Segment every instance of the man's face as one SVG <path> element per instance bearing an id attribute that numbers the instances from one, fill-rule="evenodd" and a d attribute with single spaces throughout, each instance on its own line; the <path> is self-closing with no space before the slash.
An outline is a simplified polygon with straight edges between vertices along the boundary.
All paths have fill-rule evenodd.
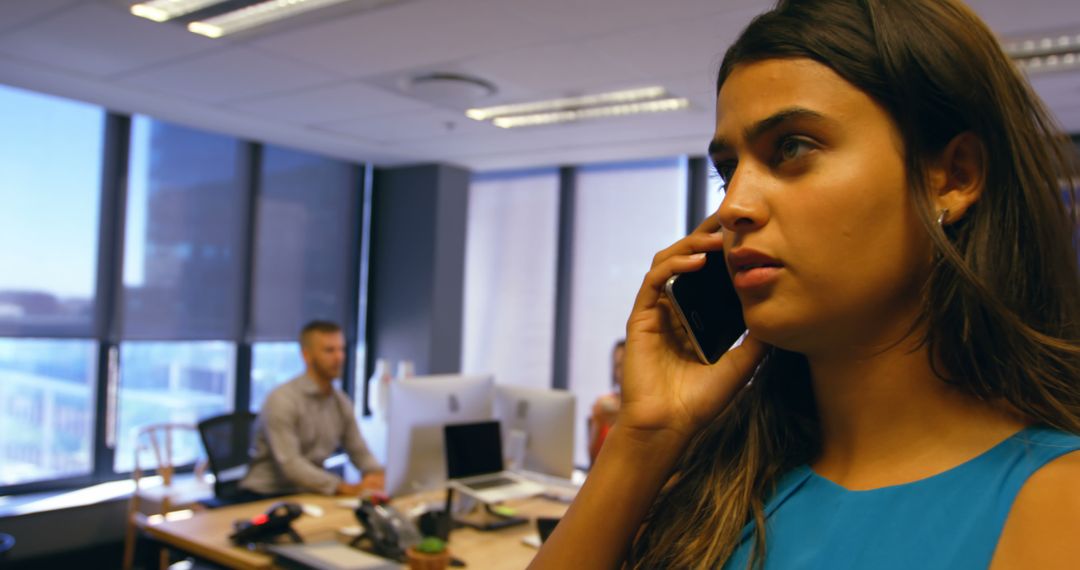
<path id="1" fill-rule="evenodd" d="M 612 354 L 612 376 L 613 386 L 617 392 L 620 390 L 623 377 L 623 364 L 625 352 L 625 346 L 619 345 L 614 348 Z"/>
<path id="2" fill-rule="evenodd" d="M 332 380 L 340 377 L 343 371 L 345 356 L 345 342 L 344 335 L 340 332 L 333 332 L 329 333 L 314 331 L 307 335 L 306 341 L 302 349 L 303 357 L 310 371 L 324 380 Z"/>

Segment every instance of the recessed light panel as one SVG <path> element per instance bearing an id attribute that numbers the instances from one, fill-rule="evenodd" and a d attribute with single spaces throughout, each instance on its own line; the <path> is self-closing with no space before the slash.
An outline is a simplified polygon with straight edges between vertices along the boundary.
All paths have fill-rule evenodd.
<path id="1" fill-rule="evenodd" d="M 134 15 L 158 22 L 164 22 L 184 15 L 193 13 L 213 5 L 220 3 L 224 0 L 153 0 L 146 2 L 141 2 L 130 6 L 130 12 Z"/>
<path id="2" fill-rule="evenodd" d="M 480 121 L 489 120 L 496 126 L 502 128 L 511 128 L 546 125 L 591 119 L 681 110 L 689 107 L 689 101 L 684 98 L 671 97 L 663 87 L 652 86 L 646 87 L 573 97 L 466 110 L 467 117 Z"/>
<path id="3" fill-rule="evenodd" d="M 401 0 L 269 0 L 237 10 L 188 24 L 188 31 L 213 38 L 217 38 L 268 24 L 318 9 L 347 2 L 369 9 Z"/>

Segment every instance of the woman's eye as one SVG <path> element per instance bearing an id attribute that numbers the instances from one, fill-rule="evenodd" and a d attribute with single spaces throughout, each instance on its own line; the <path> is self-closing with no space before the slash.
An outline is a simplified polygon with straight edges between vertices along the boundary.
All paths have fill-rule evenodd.
<path id="1" fill-rule="evenodd" d="M 779 152 L 779 158 L 781 162 L 795 159 L 800 157 L 808 151 L 812 149 L 812 145 L 808 142 L 804 140 L 793 138 L 787 138 L 780 143 Z"/>
<path id="2" fill-rule="evenodd" d="M 733 162 L 725 162 L 723 163 L 719 163 L 714 165 L 715 172 L 724 186 L 727 186 L 734 174 L 737 164 Z"/>

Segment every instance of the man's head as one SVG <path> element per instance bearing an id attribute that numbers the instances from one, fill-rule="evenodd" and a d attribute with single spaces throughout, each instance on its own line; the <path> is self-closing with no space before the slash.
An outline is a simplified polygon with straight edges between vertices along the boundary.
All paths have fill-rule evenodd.
<path id="1" fill-rule="evenodd" d="M 302 354 L 307 367 L 307 373 L 318 380 L 331 381 L 341 376 L 345 360 L 345 340 L 340 326 L 332 322 L 315 320 L 304 326 L 300 335 L 300 342 Z"/>
<path id="2" fill-rule="evenodd" d="M 612 350 L 612 384 L 616 391 L 620 392 L 623 374 L 623 364 L 626 340 L 624 339 L 617 341 Z"/>

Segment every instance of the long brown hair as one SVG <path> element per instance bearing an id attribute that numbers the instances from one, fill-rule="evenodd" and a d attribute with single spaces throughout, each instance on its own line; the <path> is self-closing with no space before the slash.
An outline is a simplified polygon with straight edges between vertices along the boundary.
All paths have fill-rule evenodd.
<path id="1" fill-rule="evenodd" d="M 936 262 L 923 291 L 923 308 L 918 329 L 939 377 L 979 399 L 1003 399 L 1036 423 L 1080 434 L 1080 287 L 1073 230 L 1076 219 L 1071 157 L 1048 114 L 987 28 L 968 8 L 953 0 L 782 0 L 775 9 L 757 17 L 727 52 L 718 75 L 717 92 L 736 66 L 770 58 L 808 58 L 827 66 L 887 109 L 902 135 L 911 198 L 936 249 Z M 725 562 L 740 543 L 744 526 L 753 522 L 753 564 L 764 562 L 764 504 L 779 477 L 789 470 L 814 458 L 820 448 L 820 433 L 805 357 L 773 348 L 751 382 L 689 446 L 670 483 L 656 500 L 631 551 L 632 568 L 713 568 Z M 927 160 L 938 155 L 956 135 L 967 132 L 974 134 L 985 148 L 985 187 L 979 200 L 960 220 L 939 228 L 925 180 Z"/>

